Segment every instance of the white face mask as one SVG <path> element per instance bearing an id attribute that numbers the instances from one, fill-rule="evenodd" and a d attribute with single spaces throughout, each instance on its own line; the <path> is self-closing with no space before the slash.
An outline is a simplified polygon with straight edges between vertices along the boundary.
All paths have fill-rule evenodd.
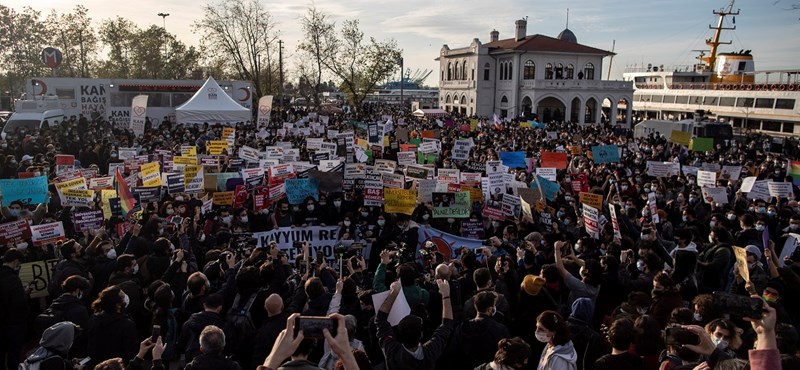
<path id="1" fill-rule="evenodd" d="M 765 226 L 761 224 L 757 224 L 759 225 L 756 225 L 755 229 L 759 231 L 763 231 L 765 228 Z"/>
<path id="2" fill-rule="evenodd" d="M 28 243 L 26 242 L 22 242 L 18 244 L 17 243 L 16 247 L 19 251 L 23 251 L 27 249 L 28 247 Z"/>
<path id="3" fill-rule="evenodd" d="M 646 267 L 646 263 L 642 260 L 638 260 L 636 264 L 638 270 L 642 272 L 644 272 L 644 271 Z"/>
<path id="4" fill-rule="evenodd" d="M 715 337 L 715 338 L 712 339 L 713 343 L 715 344 L 718 349 L 723 349 L 727 348 L 729 344 L 728 341 L 724 340 L 725 339 Z"/>
<path id="5" fill-rule="evenodd" d="M 343 225 L 347 227 L 349 227 L 351 225 L 351 221 L 347 220 L 343 222 Z"/>
<path id="6" fill-rule="evenodd" d="M 247 223 L 248 221 L 248 216 L 243 216 L 245 217 L 240 217 L 240 221 L 244 223 Z"/>
<path id="7" fill-rule="evenodd" d="M 341 201 L 335 201 L 333 202 L 334 206 L 339 207 L 343 204 L 342 203 Z"/>
<path id="8" fill-rule="evenodd" d="M 550 334 L 544 331 L 536 330 L 535 335 L 536 339 L 541 342 L 545 343 L 549 342 L 551 338 Z"/>
<path id="9" fill-rule="evenodd" d="M 422 216 L 423 220 L 428 220 L 430 216 L 427 214 L 425 214 Z"/>
<path id="10" fill-rule="evenodd" d="M 712 244 L 715 242 L 713 237 L 710 234 L 708 237 L 709 243 L 713 243 Z"/>
<path id="11" fill-rule="evenodd" d="M 702 320 L 702 317 L 699 313 L 695 312 L 694 311 L 693 316 L 694 321 L 699 322 L 703 321 Z"/>
<path id="12" fill-rule="evenodd" d="M 116 250 L 112 248 L 106 253 L 106 257 L 109 259 L 113 260 L 117 258 L 117 254 Z"/>
<path id="13" fill-rule="evenodd" d="M 200 242 L 204 242 L 206 238 L 206 235 L 203 233 L 201 233 L 199 239 Z"/>
<path id="14" fill-rule="evenodd" d="M 383 227 L 385 224 L 385 220 L 377 220 L 377 225 Z"/>
<path id="15" fill-rule="evenodd" d="M 362 212 L 360 213 L 362 217 L 368 217 L 369 213 L 367 212 Z"/>
<path id="16" fill-rule="evenodd" d="M 232 216 L 230 215 L 226 216 L 225 215 L 222 219 L 223 223 L 229 226 L 230 226 L 232 220 Z"/>
<path id="17" fill-rule="evenodd" d="M 167 209 L 166 212 L 167 215 L 173 215 L 175 213 L 174 209 Z"/>
<path id="18" fill-rule="evenodd" d="M 714 228 L 716 225 L 716 221 L 710 221 L 709 223 L 709 227 L 712 228 Z"/>
<path id="19" fill-rule="evenodd" d="M 126 308 L 128 307 L 130 303 L 130 299 L 128 295 L 124 293 L 123 294 L 123 302 L 124 308 Z"/>
<path id="20" fill-rule="evenodd" d="M 133 273 L 134 275 L 138 273 L 139 271 L 139 265 L 137 265 L 139 264 L 135 265 L 133 269 Z"/>

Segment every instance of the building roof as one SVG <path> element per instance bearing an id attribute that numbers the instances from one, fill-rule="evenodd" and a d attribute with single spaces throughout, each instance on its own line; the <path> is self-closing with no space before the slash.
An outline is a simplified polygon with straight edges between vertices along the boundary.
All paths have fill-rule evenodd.
<path id="1" fill-rule="evenodd" d="M 577 43 L 577 39 L 575 35 L 570 29 L 567 28 L 561 32 L 557 37 L 560 41 L 561 40 L 573 43 Z"/>
<path id="2" fill-rule="evenodd" d="M 544 52 L 574 53 L 589 54 L 614 55 L 616 54 L 608 51 L 591 47 L 584 45 L 539 34 L 526 36 L 523 40 L 518 41 L 513 38 L 505 39 L 485 44 L 490 49 L 490 53 L 509 51 Z"/>

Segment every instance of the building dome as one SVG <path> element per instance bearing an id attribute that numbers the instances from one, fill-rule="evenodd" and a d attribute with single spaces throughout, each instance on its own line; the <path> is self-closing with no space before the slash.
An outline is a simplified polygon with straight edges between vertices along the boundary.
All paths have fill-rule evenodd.
<path id="1" fill-rule="evenodd" d="M 570 29 L 567 28 L 561 32 L 558 36 L 557 38 L 563 41 L 574 43 L 577 43 L 577 39 L 575 35 Z"/>

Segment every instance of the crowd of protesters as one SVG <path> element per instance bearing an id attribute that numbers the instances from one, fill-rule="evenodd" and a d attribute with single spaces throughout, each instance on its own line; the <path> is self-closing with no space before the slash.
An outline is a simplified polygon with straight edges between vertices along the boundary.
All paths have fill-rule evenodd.
<path id="1" fill-rule="evenodd" d="M 784 253 L 784 248 L 794 248 L 793 233 L 800 233 L 800 188 L 790 197 L 752 198 L 740 189 L 744 177 L 792 183 L 790 159 L 798 158 L 798 141 L 789 138 L 777 149 L 769 137 L 757 135 L 717 143 L 709 152 L 691 151 L 656 134 L 634 139 L 632 130 L 606 126 L 549 122 L 545 129 L 520 126 L 520 120 L 482 120 L 476 129 L 466 117 L 423 118 L 380 107 L 368 106 L 345 116 L 325 117 L 325 130 L 352 131 L 351 121 L 384 123 L 389 115 L 395 128 L 405 127 L 413 138 L 434 129 L 441 144 L 434 167 L 481 173 L 468 164 L 498 160 L 500 152 L 521 151 L 534 160 L 530 168 L 510 168 L 515 183 L 533 184 L 542 152 L 567 152 L 570 165 L 557 173 L 558 193 L 533 207 L 532 217 L 486 217 L 483 202 L 474 202 L 469 218 L 432 218 L 432 203 L 420 204 L 411 215 L 385 213 L 382 207 L 364 205 L 361 190 L 321 193 L 298 205 L 277 199 L 267 208 L 254 213 L 252 194 L 241 208 L 214 206 L 212 211 L 202 212 L 204 194 L 163 194 L 159 201 L 140 205 L 140 218 L 109 216 L 98 230 L 75 232 L 71 214 L 83 210 L 61 205 L 57 189 L 56 155 L 69 154 L 76 158 L 76 166 L 106 174 L 110 163 L 120 163 L 119 148 L 135 148 L 138 155 L 167 150 L 179 155 L 181 146 L 196 146 L 198 155 L 206 152 L 208 141 L 221 139 L 223 124 L 184 126 L 165 121 L 148 127 L 141 138 L 99 119 L 73 117 L 55 127 L 9 134 L 0 144 L 0 178 L 14 179 L 24 172 L 49 178 L 51 196 L 47 203 L 2 202 L 2 225 L 24 219 L 30 226 L 62 221 L 66 239 L 49 245 L 18 237 L 0 246 L 0 368 L 81 369 L 496 369 L 579 370 L 630 369 L 799 369 L 797 324 L 800 319 L 800 253 Z M 308 243 L 301 243 L 293 260 L 274 243 L 257 248 L 239 243 L 236 235 L 285 227 L 299 228 L 317 225 L 340 226 L 339 237 L 371 246 L 368 256 L 353 249 L 338 269 L 321 260 L 313 264 Z M 310 161 L 314 152 L 306 147 L 307 135 L 287 129 L 283 122 L 300 122 L 308 114 L 293 110 L 273 115 L 270 126 L 238 123 L 234 147 L 262 148 L 286 141 L 301 151 L 297 161 Z M 686 167 L 714 164 L 741 167 L 740 181 L 719 175 L 715 185 L 727 189 L 727 203 L 704 198 L 695 172 L 685 171 L 665 177 L 648 176 L 647 162 L 676 162 Z M 464 222 L 482 222 L 485 241 L 480 249 L 452 246 L 452 254 L 436 250 L 426 259 L 417 250 L 420 225 L 457 234 Z M 604 196 L 596 238 L 587 232 L 579 193 L 569 182 L 584 174 L 588 192 Z M 25 263 L 57 260 L 48 277 L 47 296 L 32 298 L 19 273 Z M 616 144 L 622 153 L 617 163 L 597 163 L 585 153 L 594 145 Z M 334 324 L 313 336 L 298 329 L 298 317 L 327 315 Z M 372 156 L 396 161 L 399 145 L 408 143 L 387 129 L 389 144 Z M 453 144 L 459 138 L 474 139 L 468 161 L 453 160 Z M 390 315 L 398 302 L 406 302 L 412 313 L 396 319 Z M 224 154 L 217 172 L 236 172 Z M 746 251 L 746 266 L 737 261 L 737 246 Z M 655 209 L 648 204 L 649 194 L 655 194 Z M 378 307 L 372 297 L 377 294 L 384 298 Z M 100 197 L 91 208 L 104 208 Z"/>

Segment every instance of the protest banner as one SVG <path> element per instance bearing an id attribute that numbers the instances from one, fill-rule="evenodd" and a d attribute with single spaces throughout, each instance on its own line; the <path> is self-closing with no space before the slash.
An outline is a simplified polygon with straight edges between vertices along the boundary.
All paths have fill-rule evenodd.
<path id="1" fill-rule="evenodd" d="M 401 174 L 382 173 L 381 177 L 382 177 L 383 184 L 385 188 L 403 189 L 405 185 L 405 176 Z"/>
<path id="2" fill-rule="evenodd" d="M 31 238 L 34 246 L 42 246 L 48 244 L 53 244 L 59 241 L 65 240 L 65 233 L 62 221 L 30 226 Z"/>
<path id="3" fill-rule="evenodd" d="M 708 203 L 714 202 L 718 204 L 727 204 L 728 200 L 727 187 L 714 187 L 716 186 L 708 187 L 702 187 L 703 199 Z"/>
<path id="4" fill-rule="evenodd" d="M 691 133 L 678 130 L 672 130 L 669 141 L 673 143 L 685 146 L 689 146 L 691 141 L 692 137 Z"/>
<path id="5" fill-rule="evenodd" d="M 114 177 L 110 176 L 105 177 L 97 177 L 89 179 L 89 189 L 95 190 L 108 189 L 113 188 Z"/>
<path id="6" fill-rule="evenodd" d="M 369 206 L 377 206 L 379 207 L 383 205 L 383 191 L 384 189 L 382 183 L 379 181 L 373 181 L 369 180 L 365 181 L 364 194 L 364 205 Z"/>
<path id="7" fill-rule="evenodd" d="M 579 195 L 580 202 L 583 204 L 588 205 L 598 210 L 602 208 L 603 200 L 603 195 L 586 192 L 581 192 Z"/>
<path id="8" fill-rule="evenodd" d="M 161 198 L 161 187 L 137 187 L 132 189 L 132 193 L 138 200 L 140 205 L 141 204 L 154 202 L 158 202 Z"/>
<path id="9" fill-rule="evenodd" d="M 386 188 L 384 191 L 384 197 L 385 201 L 384 206 L 384 211 L 387 213 L 397 213 L 411 215 L 416 207 L 417 194 L 415 190 L 409 189 L 398 189 Z"/>
<path id="10" fill-rule="evenodd" d="M 712 186 L 716 186 L 716 172 L 707 171 L 701 170 L 697 170 L 697 184 L 699 187 Z"/>
<path id="11" fill-rule="evenodd" d="M 452 160 L 458 160 L 465 161 L 469 159 L 469 155 L 471 150 L 474 145 L 473 141 L 470 137 L 469 139 L 460 139 L 455 141 L 452 152 Z"/>
<path id="12" fill-rule="evenodd" d="M 19 272 L 19 277 L 22 283 L 22 286 L 32 288 L 28 298 L 39 298 L 48 296 L 48 285 L 50 284 L 55 267 L 59 260 L 55 259 L 50 259 L 50 260 L 30 262 L 21 264 Z"/>
<path id="13" fill-rule="evenodd" d="M 499 158 L 502 164 L 511 168 L 526 168 L 525 157 L 525 152 L 520 151 L 516 152 L 499 152 Z"/>
<path id="14" fill-rule="evenodd" d="M 734 254 L 736 259 L 737 265 L 736 271 L 738 269 L 739 274 L 745 282 L 750 282 L 749 270 L 748 268 L 747 253 L 746 249 L 738 246 L 733 246 Z"/>
<path id="15" fill-rule="evenodd" d="M 157 162 L 152 162 L 142 165 L 140 168 L 143 186 L 150 187 L 161 186 L 161 179 L 159 163 Z"/>
<path id="16" fill-rule="evenodd" d="M 434 192 L 432 195 L 434 204 L 433 211 L 433 218 L 468 218 L 471 207 L 471 203 L 469 197 L 469 192 L 445 193 Z"/>
<path id="17" fill-rule="evenodd" d="M 319 180 L 307 178 L 305 179 L 288 179 L 284 181 L 285 190 L 289 203 L 293 205 L 298 204 L 302 204 L 309 196 L 315 200 L 319 200 Z"/>
<path id="18" fill-rule="evenodd" d="M 568 161 L 567 157 L 567 153 L 561 152 L 552 152 L 542 151 L 540 161 L 540 167 L 562 169 L 566 169 Z"/>
<path id="19" fill-rule="evenodd" d="M 437 181 L 445 183 L 451 183 L 458 184 L 460 181 L 460 170 L 456 169 L 439 168 L 437 171 Z"/>
<path id="20" fill-rule="evenodd" d="M 235 191 L 225 191 L 223 192 L 215 192 L 212 197 L 213 205 L 220 206 L 229 206 L 233 205 L 235 196 Z"/>
<path id="21" fill-rule="evenodd" d="M 701 152 L 713 150 L 714 138 L 708 138 L 696 137 L 692 139 L 691 138 L 691 142 L 688 148 L 693 151 L 697 151 Z"/>
<path id="22" fill-rule="evenodd" d="M 555 168 L 549 168 L 539 167 L 541 168 L 536 168 L 536 174 L 548 180 L 553 182 L 557 181 L 557 169 Z"/>
<path id="23" fill-rule="evenodd" d="M 277 185 L 283 183 L 287 179 L 296 178 L 295 170 L 292 164 L 281 164 L 277 165 L 269 166 L 268 172 L 269 184 L 272 186 Z"/>
<path id="24" fill-rule="evenodd" d="M 460 179 L 459 183 L 465 186 L 474 187 L 480 187 L 481 174 L 477 173 L 461 172 L 460 175 Z"/>
<path id="25" fill-rule="evenodd" d="M 258 104 L 258 108 L 257 123 L 259 127 L 264 127 L 268 125 L 270 121 L 270 117 L 272 110 L 273 95 L 269 95 L 260 97 Z"/>
<path id="26" fill-rule="evenodd" d="M 416 163 L 416 153 L 414 152 L 398 152 L 397 155 L 398 160 L 397 163 L 402 166 L 408 166 L 415 165 Z"/>
<path id="27" fill-rule="evenodd" d="M 144 134 L 148 101 L 148 95 L 136 95 L 132 100 L 130 115 L 130 128 L 137 137 L 145 135 Z"/>
<path id="28" fill-rule="evenodd" d="M 509 194 L 503 194 L 502 210 L 504 215 L 513 219 L 521 218 L 522 212 L 522 203 L 520 197 Z"/>
<path id="29" fill-rule="evenodd" d="M 420 203 L 428 203 L 433 201 L 432 195 L 436 188 L 437 180 L 433 179 L 421 179 L 416 181 L 417 191 L 417 201 Z"/>
<path id="30" fill-rule="evenodd" d="M 622 237 L 621 234 L 619 224 L 617 217 L 616 209 L 613 203 L 608 205 L 610 216 L 611 216 L 612 226 L 614 234 L 614 237 L 617 242 L 620 242 Z"/>
<path id="31" fill-rule="evenodd" d="M 184 183 L 185 189 L 183 190 L 187 193 L 199 193 L 204 191 L 204 185 L 205 179 L 204 168 L 199 165 L 188 165 L 184 167 Z"/>
<path id="32" fill-rule="evenodd" d="M 269 195 L 269 189 L 266 185 L 261 185 L 253 188 L 253 212 L 258 213 L 270 206 L 271 202 Z"/>
<path id="33" fill-rule="evenodd" d="M 722 166 L 720 173 L 720 178 L 727 180 L 739 180 L 740 175 L 742 170 L 742 166 Z"/>
<path id="34" fill-rule="evenodd" d="M 485 238 L 485 228 L 482 221 L 463 221 L 461 224 L 461 236 L 467 238 L 477 239 L 481 239 Z"/>
<path id="35" fill-rule="evenodd" d="M 756 180 L 751 186 L 750 190 L 747 194 L 747 199 L 751 200 L 755 199 L 759 199 L 769 201 L 771 197 L 768 184 L 772 181 L 768 180 Z"/>
<path id="36" fill-rule="evenodd" d="M 598 209 L 588 205 L 584 204 L 583 207 L 583 212 L 584 224 L 586 231 L 591 237 L 595 239 L 599 239 L 599 214 Z"/>
<path id="37" fill-rule="evenodd" d="M 19 201 L 26 205 L 41 203 L 46 203 L 48 200 L 48 181 L 46 176 L 38 176 L 36 177 L 21 179 L 0 179 L 0 195 L 2 195 L 2 206 L 7 206 L 14 201 Z"/>
<path id="38" fill-rule="evenodd" d="M 11 242 L 20 241 L 31 238 L 31 234 L 30 227 L 25 219 L 21 219 L 16 221 L 8 222 L 0 224 L 0 245 L 5 245 Z"/>
<path id="39" fill-rule="evenodd" d="M 91 210 L 89 211 L 81 212 L 77 212 L 72 214 L 72 219 L 75 232 L 79 232 L 96 230 L 103 226 L 104 219 L 103 210 Z"/>
<path id="40" fill-rule="evenodd" d="M 266 247 L 270 242 L 275 242 L 279 250 L 285 253 L 290 262 L 294 261 L 298 254 L 303 253 L 301 249 L 294 248 L 294 242 L 307 242 L 309 246 L 309 258 L 312 260 L 316 258 L 317 254 L 322 254 L 329 265 L 337 259 L 334 249 L 338 242 L 339 226 L 313 226 L 311 227 L 285 227 L 263 232 L 253 233 L 253 237 L 256 241 L 256 247 Z"/>
<path id="41" fill-rule="evenodd" d="M 680 174 L 680 164 L 671 162 L 647 161 L 646 168 L 647 175 L 655 177 L 669 177 Z M 677 166 L 677 171 L 676 168 L 676 164 Z"/>
<path id="42" fill-rule="evenodd" d="M 619 150 L 618 145 L 601 145 L 597 146 L 592 146 L 592 157 L 593 161 L 597 164 L 608 163 L 616 163 L 620 161 Z"/>
<path id="43" fill-rule="evenodd" d="M 429 170 L 426 168 L 419 166 L 414 165 L 416 166 L 408 166 L 406 170 L 406 175 L 411 178 L 422 179 L 428 179 L 429 175 Z"/>
<path id="44" fill-rule="evenodd" d="M 212 140 L 207 143 L 207 149 L 209 154 L 216 155 L 220 155 L 228 149 L 228 145 L 227 141 L 223 140 Z"/>
<path id="45" fill-rule="evenodd" d="M 92 203 L 93 199 L 94 192 L 92 190 L 76 189 L 66 189 L 61 192 L 61 205 L 67 207 L 65 206 L 80 207 L 90 207 Z"/>
<path id="46" fill-rule="evenodd" d="M 536 176 L 536 181 L 531 183 L 531 188 L 540 187 L 540 190 L 544 193 L 545 197 L 548 201 L 553 201 L 558 194 L 561 188 L 559 183 L 550 181 L 541 177 L 542 176 Z"/>
<path id="47" fill-rule="evenodd" d="M 167 188 L 169 194 L 174 194 L 181 193 L 185 192 L 185 183 L 184 174 L 178 173 L 169 173 L 171 174 L 166 174 L 166 178 Z"/>
<path id="48" fill-rule="evenodd" d="M 791 182 L 767 182 L 768 190 L 770 196 L 776 197 L 793 199 L 794 197 L 793 187 Z"/>

